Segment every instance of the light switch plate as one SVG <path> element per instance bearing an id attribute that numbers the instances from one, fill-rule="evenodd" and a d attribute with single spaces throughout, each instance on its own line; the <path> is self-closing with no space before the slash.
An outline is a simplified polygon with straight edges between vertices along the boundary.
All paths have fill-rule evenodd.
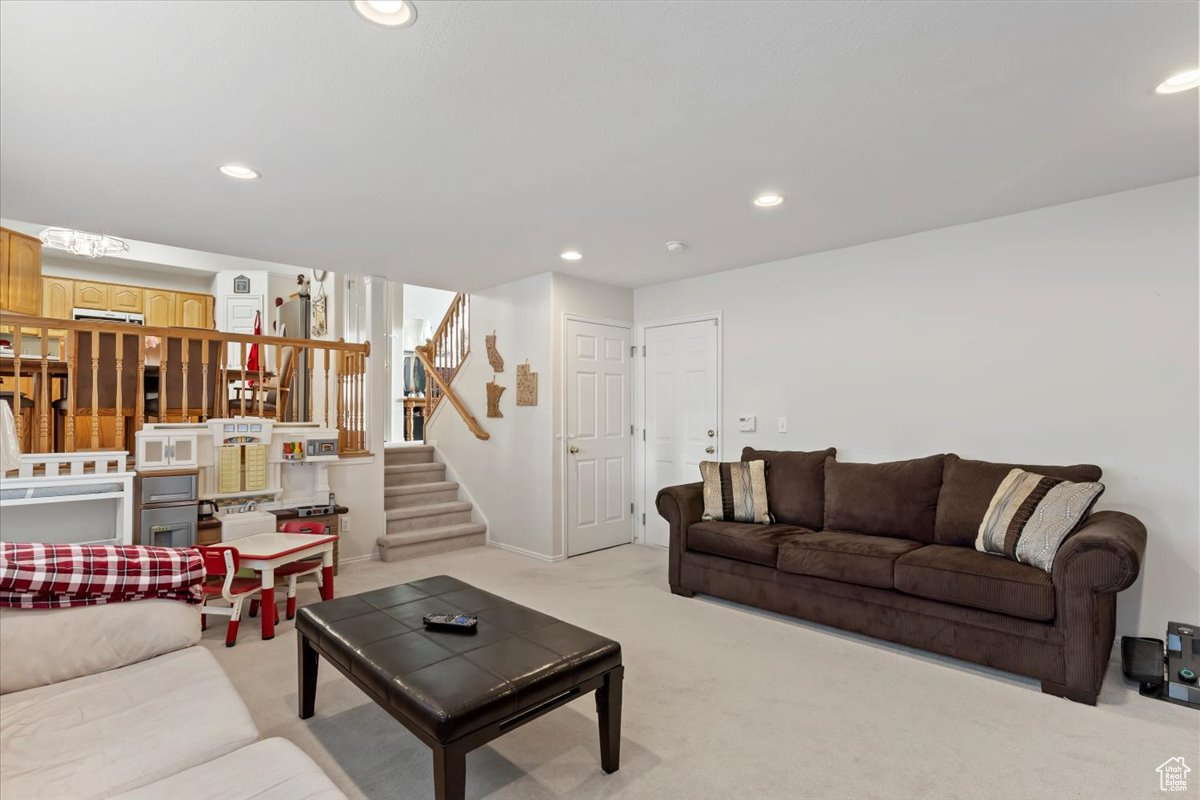
<path id="1" fill-rule="evenodd" d="M 750 415 L 752 416 L 740 416 L 738 419 L 738 430 L 742 432 L 754 432 L 756 429 L 756 416 Z"/>
<path id="2" fill-rule="evenodd" d="M 786 433 L 788 429 L 788 424 L 787 417 L 778 417 L 778 425 L 777 429 L 779 433 Z"/>

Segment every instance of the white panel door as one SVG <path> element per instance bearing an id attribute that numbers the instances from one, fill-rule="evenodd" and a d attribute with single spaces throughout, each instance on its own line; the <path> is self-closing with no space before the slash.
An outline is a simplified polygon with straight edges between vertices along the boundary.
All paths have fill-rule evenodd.
<path id="1" fill-rule="evenodd" d="M 253 335 L 255 314 L 261 311 L 263 306 L 263 299 L 261 295 L 238 295 L 227 297 L 225 301 L 225 332 Z M 231 343 L 227 344 L 227 364 L 231 367 L 241 367 L 241 343 Z M 264 319 L 262 334 L 270 335 L 269 324 Z M 248 354 L 251 346 L 247 345 L 246 349 Z M 273 348 L 265 348 L 269 351 Z"/>
<path id="2" fill-rule="evenodd" d="M 628 328 L 569 319 L 566 326 L 566 387 L 567 541 L 567 555 L 571 556 L 630 542 L 632 538 L 631 489 L 631 393 L 630 332 Z"/>
<path id="3" fill-rule="evenodd" d="M 669 545 L 669 526 L 656 511 L 655 498 L 661 488 L 700 480 L 699 461 L 717 459 L 719 452 L 718 403 L 718 320 L 709 319 L 686 323 L 647 327 L 645 333 L 645 436 L 645 490 L 644 507 L 646 511 L 645 543 L 664 547 Z"/>

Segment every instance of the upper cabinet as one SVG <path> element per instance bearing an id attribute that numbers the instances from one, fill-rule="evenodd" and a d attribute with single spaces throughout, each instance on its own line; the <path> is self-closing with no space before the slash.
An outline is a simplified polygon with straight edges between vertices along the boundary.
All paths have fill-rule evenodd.
<path id="1" fill-rule="evenodd" d="M 181 327 L 211 329 L 213 325 L 213 297 L 209 295 L 191 293 L 177 292 L 175 307 L 175 325 Z"/>
<path id="2" fill-rule="evenodd" d="M 74 281 L 67 279 L 47 276 L 43 279 L 42 290 L 42 307 L 41 316 L 49 318 L 62 319 L 72 319 L 73 315 L 74 289 Z"/>
<path id="3" fill-rule="evenodd" d="M 74 307 L 106 311 L 111 309 L 111 285 L 106 283 L 82 280 L 75 280 L 74 285 Z"/>
<path id="4" fill-rule="evenodd" d="M 145 324 L 149 326 L 160 327 L 173 327 L 176 323 L 176 293 L 171 291 L 155 289 L 145 289 L 144 294 Z"/>
<path id="5" fill-rule="evenodd" d="M 109 310 L 143 314 L 144 290 L 138 287 L 118 285 L 112 285 L 110 292 L 110 303 Z"/>
<path id="6" fill-rule="evenodd" d="M 32 316 L 40 316 L 42 308 L 41 243 L 37 238 L 5 229 L 0 229 L 0 309 Z"/>

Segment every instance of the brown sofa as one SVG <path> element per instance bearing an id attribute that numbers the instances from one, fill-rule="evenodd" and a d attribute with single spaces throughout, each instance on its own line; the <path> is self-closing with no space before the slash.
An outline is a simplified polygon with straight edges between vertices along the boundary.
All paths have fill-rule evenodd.
<path id="1" fill-rule="evenodd" d="M 1043 692 L 1095 705 L 1114 639 L 1115 594 L 1131 585 L 1138 575 L 1147 535 L 1141 521 L 1115 510 L 1094 513 L 1062 543 L 1050 572 L 973 549 L 975 536 L 993 493 L 1013 466 L 1073 481 L 1100 480 L 1100 467 L 997 464 L 944 455 L 884 464 L 855 464 L 836 461 L 833 449 L 813 453 L 745 449 L 742 458 L 767 460 L 768 501 L 777 523 L 770 525 L 704 521 L 701 482 L 665 488 L 658 493 L 657 508 L 670 525 L 669 584 L 673 593 L 688 597 L 699 592 L 1038 678 Z"/>

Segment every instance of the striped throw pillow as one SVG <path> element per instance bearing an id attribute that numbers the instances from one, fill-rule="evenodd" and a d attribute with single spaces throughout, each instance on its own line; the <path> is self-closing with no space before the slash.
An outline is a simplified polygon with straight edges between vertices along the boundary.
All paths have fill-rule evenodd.
<path id="1" fill-rule="evenodd" d="M 1013 468 L 1006 476 L 996 491 L 980 526 L 975 545 L 977 550 L 1000 555 L 1051 572 L 1055 555 L 1062 542 L 1086 517 L 1105 488 L 1100 482 L 1071 482 Z"/>
<path id="2" fill-rule="evenodd" d="M 704 483 L 703 490 L 704 509 L 702 519 L 708 521 L 732 521 L 771 524 L 775 521 L 768 508 L 765 473 L 767 465 L 763 459 L 746 462 L 718 462 L 704 461 L 699 464 Z"/>

